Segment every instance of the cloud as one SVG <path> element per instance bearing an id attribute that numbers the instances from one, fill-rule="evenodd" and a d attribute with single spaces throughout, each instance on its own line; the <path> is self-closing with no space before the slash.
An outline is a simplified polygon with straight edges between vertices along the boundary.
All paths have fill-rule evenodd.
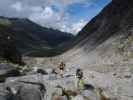
<path id="1" fill-rule="evenodd" d="M 19 12 L 22 11 L 23 8 L 21 2 L 16 2 L 15 4 L 11 5 L 12 8 Z"/>
<path id="2" fill-rule="evenodd" d="M 35 22 L 41 24 L 43 26 L 45 26 L 49 28 L 51 27 L 56 29 L 57 28 L 56 24 L 57 25 L 61 18 L 59 13 L 53 11 L 51 7 L 45 7 L 45 9 L 40 9 L 42 8 L 38 9 L 40 8 L 36 9 L 34 9 L 33 13 L 29 16 L 29 20 L 30 19 Z"/>
<path id="3" fill-rule="evenodd" d="M 61 13 L 59 12 L 55 12 L 51 7 L 47 7 L 44 9 L 40 9 L 42 8 L 33 9 L 36 11 L 28 18 L 35 22 L 40 24 L 41 25 L 49 28 L 58 29 L 64 32 L 73 33 L 75 35 L 82 29 L 87 22 L 88 21 L 80 20 L 77 22 L 71 22 L 71 16 L 69 15 L 65 15 L 62 19 Z"/>
<path id="4" fill-rule="evenodd" d="M 71 5 L 76 4 L 78 4 L 76 3 L 85 5 L 90 3 L 90 2 L 94 0 L 1 0 L 0 3 L 0 14 L 1 16 L 16 17 L 26 17 L 39 24 L 45 27 L 57 29 L 63 31 L 72 33 L 76 34 L 77 32 L 81 30 L 81 29 L 87 22 L 87 21 L 80 19 L 78 21 L 74 22 L 72 19 L 72 15 L 71 15 L 65 10 Z M 53 6 L 59 10 L 57 12 L 57 10 L 53 8 Z"/>
<path id="5" fill-rule="evenodd" d="M 73 31 L 71 32 L 75 34 L 75 35 L 80 31 L 81 31 L 82 28 L 86 25 L 88 21 L 80 20 L 79 22 L 72 24 L 70 32 Z"/>

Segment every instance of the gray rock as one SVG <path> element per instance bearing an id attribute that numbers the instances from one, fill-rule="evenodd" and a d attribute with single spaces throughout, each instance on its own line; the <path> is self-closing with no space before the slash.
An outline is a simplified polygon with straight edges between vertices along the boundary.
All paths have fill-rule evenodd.
<path id="1" fill-rule="evenodd" d="M 40 90 L 33 87 L 22 87 L 19 91 L 17 95 L 19 96 L 19 100 L 42 100 L 42 96 L 40 91 L 38 91 Z"/>
<path id="2" fill-rule="evenodd" d="M 85 100 L 82 95 L 77 95 L 77 96 L 72 98 L 72 100 Z"/>
<path id="3" fill-rule="evenodd" d="M 20 74 L 19 70 L 18 70 L 14 68 L 12 68 L 14 67 L 8 64 L 0 64 L 0 82 L 4 82 L 5 81 L 7 77 L 14 76 L 19 76 Z"/>
<path id="4" fill-rule="evenodd" d="M 90 100 L 97 100 L 97 93 L 94 91 L 88 90 L 86 90 L 82 92 L 82 95 Z"/>
<path id="5" fill-rule="evenodd" d="M 1 96 L 0 94 L 0 100 L 6 100 L 6 97 L 5 96 Z"/>
<path id="6" fill-rule="evenodd" d="M 8 72 L 8 71 L 13 69 L 13 66 L 12 66 L 8 64 L 0 64 L 0 75 L 2 75 Z"/>

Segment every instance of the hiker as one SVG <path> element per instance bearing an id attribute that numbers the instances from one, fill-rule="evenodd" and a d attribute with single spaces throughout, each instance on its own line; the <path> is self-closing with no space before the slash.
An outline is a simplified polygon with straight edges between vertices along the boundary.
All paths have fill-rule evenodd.
<path id="1" fill-rule="evenodd" d="M 85 85 L 83 78 L 83 73 L 82 69 L 77 69 L 76 72 L 76 79 L 77 77 L 76 88 L 79 90 L 83 90 L 84 88 L 84 83 Z"/>
<path id="2" fill-rule="evenodd" d="M 58 67 L 60 72 L 61 79 L 62 77 L 63 79 L 63 73 L 65 69 L 65 65 L 66 66 L 62 61 Z"/>

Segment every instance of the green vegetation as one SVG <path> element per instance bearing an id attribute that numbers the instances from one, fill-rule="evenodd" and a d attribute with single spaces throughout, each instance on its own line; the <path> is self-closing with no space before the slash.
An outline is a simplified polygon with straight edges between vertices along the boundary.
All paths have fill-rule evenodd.
<path id="1" fill-rule="evenodd" d="M 11 24 L 11 22 L 7 19 L 1 19 L 0 17 L 0 25 L 6 26 L 10 26 Z"/>

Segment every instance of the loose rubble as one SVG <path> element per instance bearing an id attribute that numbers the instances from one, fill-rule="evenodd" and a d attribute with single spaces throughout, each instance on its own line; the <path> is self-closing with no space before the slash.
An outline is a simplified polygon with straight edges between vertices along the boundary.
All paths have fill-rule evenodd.
<path id="1" fill-rule="evenodd" d="M 10 92 L 5 89 L 8 87 L 10 87 L 14 92 L 15 90 L 14 94 L 15 98 L 19 98 L 20 96 L 22 99 L 20 100 L 133 100 L 133 77 L 132 73 L 128 73 L 128 69 L 127 72 L 125 74 L 119 73 L 110 72 L 108 73 L 102 73 L 86 69 L 86 70 L 83 69 L 85 84 L 88 84 L 88 86 L 85 90 L 81 91 L 78 91 L 76 85 L 76 76 L 75 78 L 76 72 L 76 68 L 71 69 L 73 70 L 68 69 L 63 72 L 63 77 L 59 75 L 61 74 L 55 73 L 52 72 L 53 68 L 50 68 L 46 69 L 41 69 L 41 73 L 43 71 L 47 73 L 47 74 L 40 73 L 39 71 L 39 74 L 37 69 L 36 72 L 32 73 L 27 72 L 27 75 L 23 76 L 15 77 L 11 77 L 7 78 L 5 82 L 0 84 L 0 100 L 7 100 L 6 98 L 8 92 Z M 40 88 L 40 83 L 44 85 L 45 87 L 45 89 Z M 9 99 L 12 100 L 17 100 L 15 99 Z M 120 75 L 121 77 L 118 76 Z M 16 99 L 19 100 L 21 99 Z M 45 90 L 46 88 L 46 92 Z M 19 93 L 19 97 L 18 96 Z"/>

